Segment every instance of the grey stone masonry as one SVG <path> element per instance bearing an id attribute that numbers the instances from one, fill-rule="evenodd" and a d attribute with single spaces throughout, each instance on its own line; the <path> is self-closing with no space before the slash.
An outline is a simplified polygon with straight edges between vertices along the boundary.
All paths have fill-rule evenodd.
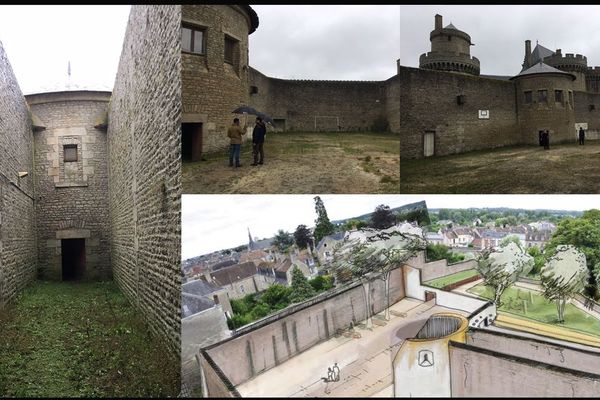
<path id="1" fill-rule="evenodd" d="M 134 5 L 131 10 L 113 94 L 109 107 L 108 150 L 109 166 L 109 202 L 111 234 L 111 256 L 114 278 L 128 298 L 137 305 L 153 332 L 167 343 L 178 358 L 180 353 L 180 314 L 181 280 L 180 276 L 181 132 L 181 45 L 180 41 L 181 5 Z"/>
<path id="2" fill-rule="evenodd" d="M 36 247 L 33 190 L 33 142 L 31 122 L 27 106 L 1 43 L 0 44 L 0 309 L 11 300 L 31 281 L 36 277 Z M 19 178 L 19 172 L 28 174 Z"/>

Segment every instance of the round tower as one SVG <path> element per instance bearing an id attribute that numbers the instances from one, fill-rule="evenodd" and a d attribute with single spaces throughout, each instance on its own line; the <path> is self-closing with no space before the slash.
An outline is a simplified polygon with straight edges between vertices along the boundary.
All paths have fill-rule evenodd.
<path id="1" fill-rule="evenodd" d="M 479 75 L 480 71 L 480 64 L 478 59 L 470 56 L 470 47 L 472 44 L 470 36 L 466 33 L 457 29 L 454 25 L 450 24 L 443 28 L 442 16 L 436 13 L 434 30 L 430 33 L 431 51 L 420 56 L 419 63 L 420 68 L 426 69 L 457 72 L 475 75 Z"/>
<path id="2" fill-rule="evenodd" d="M 576 54 L 568 53 L 565 55 L 562 54 L 561 49 L 557 49 L 554 54 L 544 59 L 545 63 L 559 70 L 573 74 L 576 78 L 573 85 L 575 91 L 586 91 L 586 73 L 588 68 L 587 65 L 587 58 L 580 54 Z"/>
<path id="3" fill-rule="evenodd" d="M 562 71 L 540 62 L 509 79 L 516 82 L 518 119 L 523 143 L 532 144 L 539 144 L 539 132 L 547 130 L 550 132 L 550 144 L 570 141 L 576 138 L 573 95 L 575 75 Z"/>

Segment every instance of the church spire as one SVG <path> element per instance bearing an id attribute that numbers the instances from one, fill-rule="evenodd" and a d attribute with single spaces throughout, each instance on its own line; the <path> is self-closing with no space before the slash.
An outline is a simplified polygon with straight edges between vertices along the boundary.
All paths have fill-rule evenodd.
<path id="1" fill-rule="evenodd" d="M 249 239 L 248 250 L 252 250 L 253 248 L 254 242 L 251 235 L 249 228 L 247 228 L 248 230 L 248 237 Z"/>

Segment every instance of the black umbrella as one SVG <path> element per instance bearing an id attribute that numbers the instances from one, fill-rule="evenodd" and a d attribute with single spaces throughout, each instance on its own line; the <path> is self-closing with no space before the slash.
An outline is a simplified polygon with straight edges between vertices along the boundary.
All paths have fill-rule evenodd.
<path id="1" fill-rule="evenodd" d="M 259 112 L 253 108 L 248 106 L 241 106 L 232 111 L 234 112 L 232 113 L 241 114 L 245 113 L 247 114 L 254 115 L 258 115 Z"/>
<path id="2" fill-rule="evenodd" d="M 274 124 L 274 122 L 272 118 L 268 115 L 263 113 L 258 112 L 260 113 L 256 114 L 257 116 L 261 117 L 263 121 L 267 123 Z"/>

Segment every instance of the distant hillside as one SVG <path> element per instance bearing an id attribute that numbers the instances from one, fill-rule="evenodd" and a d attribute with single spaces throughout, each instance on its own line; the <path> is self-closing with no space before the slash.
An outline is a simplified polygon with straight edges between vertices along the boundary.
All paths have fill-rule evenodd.
<path id="1" fill-rule="evenodd" d="M 503 213 L 508 211 L 514 213 L 521 213 L 525 214 L 529 212 L 543 213 L 547 213 L 553 215 L 559 216 L 568 215 L 575 217 L 580 217 L 583 213 L 582 211 L 566 210 L 540 209 L 526 209 L 518 208 L 500 207 L 495 208 L 465 208 L 467 209 L 459 208 L 430 208 L 429 211 L 433 213 L 437 213 L 441 210 L 458 211 L 488 212 L 494 212 Z"/>
<path id="2" fill-rule="evenodd" d="M 427 211 L 427 206 L 425 201 L 421 201 L 419 202 L 412 203 L 391 209 L 392 212 L 397 213 L 404 213 L 420 209 L 426 209 Z M 331 221 L 337 225 L 343 224 L 349 221 L 353 220 L 357 220 L 366 221 L 370 220 L 372 213 L 368 213 L 357 217 L 353 217 L 341 220 Z"/>

